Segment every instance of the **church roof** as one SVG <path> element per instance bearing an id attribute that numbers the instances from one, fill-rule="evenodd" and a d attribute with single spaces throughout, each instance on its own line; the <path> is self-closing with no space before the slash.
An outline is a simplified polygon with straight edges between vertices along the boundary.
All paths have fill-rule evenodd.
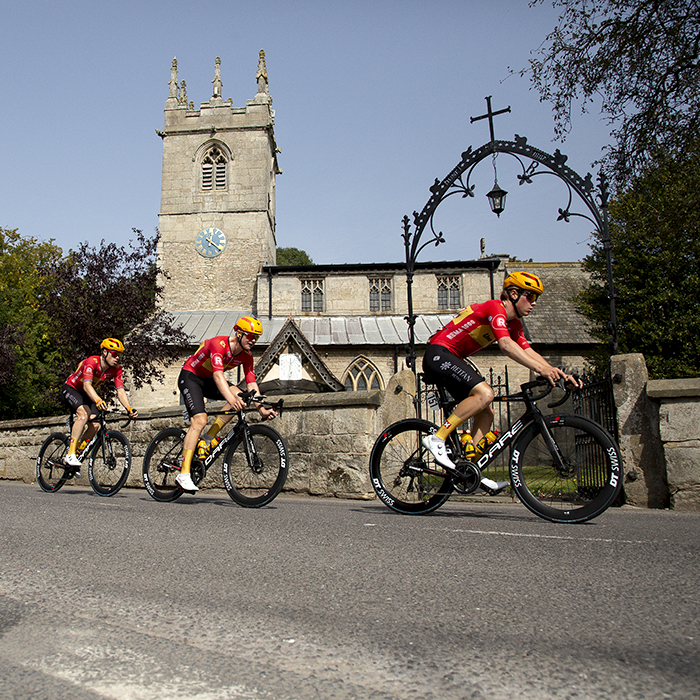
<path id="1" fill-rule="evenodd" d="M 293 317 L 294 323 L 312 346 L 334 345 L 395 345 L 408 343 L 408 326 L 403 315 L 373 316 L 343 316 Z M 242 316 L 251 313 L 247 311 L 173 311 L 175 325 L 182 324 L 184 332 L 190 336 L 194 345 L 208 338 L 232 333 L 235 322 Z M 418 315 L 415 327 L 416 343 L 425 343 L 436 330 L 453 318 L 454 313 L 433 315 Z M 289 316 L 275 316 L 271 318 L 261 317 L 264 331 L 259 343 L 266 346 L 273 341 L 288 321 Z"/>
<path id="2" fill-rule="evenodd" d="M 404 315 L 369 315 L 365 316 L 303 316 L 293 317 L 294 323 L 312 346 L 356 346 L 399 345 L 408 343 L 408 327 Z M 568 297 L 573 293 L 576 280 L 562 277 L 558 281 L 548 278 L 547 271 L 543 271 L 534 265 L 519 264 L 519 268 L 534 272 L 542 277 L 545 288 L 545 295 L 525 323 L 527 335 L 534 344 L 589 344 L 594 342 L 589 333 L 587 320 L 576 312 Z M 230 334 L 237 319 L 251 312 L 242 311 L 174 311 L 175 325 L 182 324 L 184 330 L 192 339 L 193 345 L 211 337 Z M 454 313 L 443 314 L 417 315 L 415 327 L 416 344 L 426 344 L 432 334 L 454 317 Z M 270 318 L 262 317 L 263 334 L 260 340 L 260 345 L 268 345 L 273 342 L 288 321 L 290 316 L 274 316 Z M 547 304 L 548 290 L 555 291 L 555 286 L 561 286 L 568 294 L 556 293 L 556 303 Z M 554 278 L 554 270 L 549 273 Z"/>
<path id="3" fill-rule="evenodd" d="M 591 323 L 575 309 L 573 297 L 589 285 L 588 275 L 582 269 L 580 263 L 535 263 L 533 262 L 507 262 L 504 277 L 510 272 L 521 270 L 536 274 L 543 281 L 544 293 L 531 314 L 525 321 L 526 333 L 534 344 L 542 343 L 548 345 L 571 344 L 582 344 L 586 345 L 596 342 L 590 335 Z"/>

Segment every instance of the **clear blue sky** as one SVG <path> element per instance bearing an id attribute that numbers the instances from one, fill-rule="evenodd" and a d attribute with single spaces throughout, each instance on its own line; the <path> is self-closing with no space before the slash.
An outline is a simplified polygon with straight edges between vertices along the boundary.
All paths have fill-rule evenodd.
<path id="1" fill-rule="evenodd" d="M 564 144 L 554 143 L 551 107 L 541 103 L 526 78 L 509 76 L 509 67 L 519 69 L 557 21 L 549 3 L 530 9 L 526 0 L 444 0 L 439 3 L 402 1 L 208 0 L 197 2 L 146 0 L 108 2 L 25 0 L 4 4 L 0 48 L 0 226 L 18 229 L 22 235 L 55 240 L 65 251 L 85 240 L 96 246 L 103 239 L 125 245 L 134 227 L 153 233 L 159 212 L 162 144 L 154 130 L 162 128 L 172 57 L 178 58 L 180 80 L 186 80 L 188 97 L 197 107 L 211 96 L 215 57 L 222 57 L 223 97 L 240 107 L 255 95 L 258 49 L 265 49 L 282 172 L 277 181 L 277 244 L 305 249 L 316 263 L 394 262 L 404 260 L 400 219 L 425 206 L 433 180 L 446 176 L 469 145 L 476 148 L 489 140 L 487 120 L 470 124 L 470 117 L 485 113 L 487 95 L 493 96 L 493 109 L 510 106 L 513 112 L 495 118 L 496 138 L 512 140 L 516 132 L 547 152 L 559 147 L 574 170 L 585 176 L 607 141 L 608 129 L 597 114 L 574 117 L 574 131 Z M 518 187 L 508 155 L 498 157 L 499 184 L 509 192 L 507 208 L 498 220 L 489 210 L 485 195 L 494 183 L 490 159 L 477 168 L 476 198 L 449 202 L 440 224 L 448 243 L 422 251 L 421 260 L 473 259 L 479 256 L 479 240 L 485 236 L 487 253 L 503 253 L 539 261 L 579 260 L 588 253 L 589 222 L 556 223 L 557 209 L 567 204 L 565 186 L 554 177 L 538 177 L 531 186 Z"/>

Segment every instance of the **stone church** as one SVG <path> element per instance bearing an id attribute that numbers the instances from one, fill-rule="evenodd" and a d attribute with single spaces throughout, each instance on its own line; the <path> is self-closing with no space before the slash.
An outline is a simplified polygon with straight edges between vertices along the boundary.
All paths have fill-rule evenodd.
<path id="1" fill-rule="evenodd" d="M 264 333 L 255 350 L 257 380 L 265 394 L 384 389 L 392 375 L 406 367 L 406 344 L 408 340 L 406 271 L 404 262 L 277 267 L 276 261 L 275 186 L 280 170 L 265 55 L 261 49 L 256 73 L 257 93 L 241 107 L 222 97 L 221 61 L 216 57 L 211 98 L 196 109 L 187 97 L 185 80 L 178 82 L 178 62 L 173 59 L 163 129 L 157 131 L 163 142 L 162 190 L 159 220 L 159 266 L 168 273 L 163 304 L 191 337 L 191 347 L 183 349 L 183 360 L 205 338 L 230 333 L 238 316 L 252 314 L 262 320 Z M 588 282 L 578 263 L 524 263 L 511 260 L 506 254 L 464 261 L 418 262 L 412 285 L 418 365 L 429 336 L 456 314 L 464 305 L 498 296 L 505 274 L 520 268 L 541 276 L 547 292 L 527 322 L 526 331 L 538 351 L 554 364 L 581 370 L 585 353 L 592 345 L 585 320 L 574 311 L 571 296 Z M 165 381 L 159 387 L 142 389 L 132 399 L 142 409 L 177 404 L 179 397 L 175 384 L 181 363 L 167 367 Z M 512 386 L 528 379 L 527 369 L 509 362 L 496 350 L 487 349 L 473 359 L 482 372 L 499 371 L 508 363 Z"/>

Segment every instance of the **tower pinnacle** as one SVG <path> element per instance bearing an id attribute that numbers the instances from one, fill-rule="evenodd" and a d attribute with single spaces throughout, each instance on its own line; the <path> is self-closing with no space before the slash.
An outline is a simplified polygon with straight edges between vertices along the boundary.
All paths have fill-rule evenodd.
<path id="1" fill-rule="evenodd" d="M 221 65 L 221 61 L 220 57 L 216 57 L 215 64 L 215 75 L 212 81 L 213 85 L 213 92 L 212 97 L 215 99 L 221 99 L 221 90 L 223 84 L 221 78 L 221 73 L 220 69 Z"/>
<path id="2" fill-rule="evenodd" d="M 169 83 L 169 97 L 166 106 L 174 106 L 177 104 L 179 95 L 178 94 L 178 66 L 176 57 L 172 59 L 171 72 L 171 77 Z"/>
<path id="3" fill-rule="evenodd" d="M 266 97 L 270 102 L 268 83 L 268 77 L 265 59 L 265 53 L 262 48 L 259 52 L 259 58 L 258 67 L 256 75 L 256 79 L 258 84 L 258 91 L 255 101 L 260 102 L 265 100 L 259 98 Z"/>

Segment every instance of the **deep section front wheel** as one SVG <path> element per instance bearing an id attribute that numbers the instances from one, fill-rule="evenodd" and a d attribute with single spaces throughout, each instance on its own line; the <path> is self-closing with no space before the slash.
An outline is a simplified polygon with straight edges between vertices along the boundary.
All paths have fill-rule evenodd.
<path id="1" fill-rule="evenodd" d="M 88 469 L 88 478 L 93 489 L 99 496 L 111 496 L 118 492 L 127 480 L 130 471 L 131 461 L 131 452 L 129 443 L 125 435 L 118 431 L 108 430 L 102 438 L 98 439 L 89 456 Z"/>
<path id="2" fill-rule="evenodd" d="M 63 486 L 68 477 L 67 473 L 68 469 L 64 464 L 63 459 L 67 453 L 69 442 L 69 437 L 61 433 L 54 433 L 47 438 L 40 449 L 36 464 L 36 474 L 39 485 L 45 492 L 55 492 Z"/>
<path id="3" fill-rule="evenodd" d="M 224 485 L 230 497 L 238 504 L 245 507 L 261 507 L 271 502 L 281 491 L 287 478 L 289 463 L 287 448 L 284 439 L 272 428 L 264 424 L 254 424 L 246 427 L 238 437 L 234 439 L 226 453 L 223 468 L 223 477 Z"/>
<path id="4" fill-rule="evenodd" d="M 150 496 L 156 500 L 165 502 L 174 500 L 182 495 L 183 490 L 175 480 L 180 472 L 183 442 L 186 434 L 184 430 L 177 428 L 168 428 L 161 431 L 153 438 L 146 451 L 143 462 L 142 473 L 144 484 Z"/>
<path id="5" fill-rule="evenodd" d="M 617 443 L 602 426 L 582 416 L 566 415 L 544 417 L 548 435 L 544 435 L 536 423 L 529 424 L 514 445 L 510 471 L 512 486 L 524 505 L 539 516 L 554 522 L 582 522 L 592 519 L 608 508 L 619 495 L 622 483 L 622 461 Z"/>
<path id="6" fill-rule="evenodd" d="M 384 430 L 376 440 L 370 456 L 370 478 L 375 492 L 385 505 L 399 513 L 414 514 L 427 513 L 440 507 L 449 497 L 453 489 L 453 482 L 440 465 L 436 463 L 434 457 L 422 444 L 423 438 L 436 432 L 438 427 L 428 421 L 417 419 L 406 419 L 393 424 Z"/>

